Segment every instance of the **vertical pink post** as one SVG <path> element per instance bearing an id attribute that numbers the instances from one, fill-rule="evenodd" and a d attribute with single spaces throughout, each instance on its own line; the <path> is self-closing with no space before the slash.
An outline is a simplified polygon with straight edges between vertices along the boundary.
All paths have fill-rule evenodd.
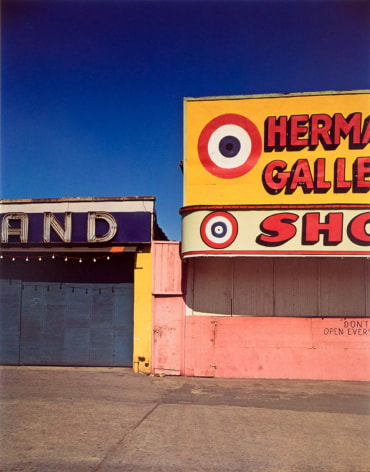
<path id="1" fill-rule="evenodd" d="M 183 297 L 182 280 L 182 262 L 180 256 L 180 242 L 154 242 L 152 247 L 153 261 L 153 315 L 152 374 L 179 375 L 184 374 L 184 328 L 185 306 Z"/>

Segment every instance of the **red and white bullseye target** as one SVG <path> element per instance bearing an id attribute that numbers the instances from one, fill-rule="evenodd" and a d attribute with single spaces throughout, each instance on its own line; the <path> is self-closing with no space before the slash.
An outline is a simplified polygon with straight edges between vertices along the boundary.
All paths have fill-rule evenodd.
<path id="1" fill-rule="evenodd" d="M 237 221 L 234 216 L 226 212 L 220 211 L 218 212 L 214 212 L 205 217 L 201 224 L 200 230 L 202 239 L 204 243 L 213 248 L 218 249 L 222 249 L 228 247 L 236 238 L 238 231 L 238 226 Z"/>
<path id="2" fill-rule="evenodd" d="M 234 178 L 242 176 L 251 170 L 257 162 L 260 156 L 262 148 L 262 141 L 258 129 L 254 123 L 244 116 L 236 114 L 225 114 L 217 117 L 210 121 L 204 128 L 199 136 L 198 145 L 198 151 L 199 157 L 204 167 L 212 174 L 218 177 L 225 178 Z"/>

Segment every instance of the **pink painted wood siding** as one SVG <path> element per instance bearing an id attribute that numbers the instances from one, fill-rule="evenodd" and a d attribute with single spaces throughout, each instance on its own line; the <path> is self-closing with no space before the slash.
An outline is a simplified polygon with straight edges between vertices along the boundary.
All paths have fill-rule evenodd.
<path id="1" fill-rule="evenodd" d="M 370 360 L 369 261 L 365 259 L 313 258 L 199 258 L 188 261 L 188 283 L 185 331 L 185 375 L 216 376 L 224 377 L 370 380 Z"/>
<path id="2" fill-rule="evenodd" d="M 204 314 L 243 316 L 280 316 L 303 317 L 370 317 L 370 261 L 363 258 L 252 258 L 210 258 L 188 260 L 189 274 L 187 302 L 192 314 Z"/>
<path id="3" fill-rule="evenodd" d="M 248 378 L 284 378 L 370 381 L 370 374 L 369 261 L 361 259 L 295 258 L 200 258 L 187 261 L 183 267 L 179 254 L 179 243 L 161 243 L 153 243 L 153 327 L 152 372 L 156 374 Z M 184 284 L 181 279 L 188 274 L 187 293 L 183 293 Z"/>
<path id="4" fill-rule="evenodd" d="M 191 316 L 186 318 L 185 361 L 185 375 L 245 378 L 277 378 L 370 381 L 370 321 L 363 318 L 356 319 L 310 318 L 274 318 Z"/>
<path id="5" fill-rule="evenodd" d="M 156 374 L 179 375 L 184 373 L 184 343 L 185 303 L 183 298 L 182 283 L 182 262 L 180 256 L 180 242 L 154 242 L 152 246 L 153 268 L 153 278 L 152 287 L 153 291 L 152 344 L 152 373 Z"/>
<path id="6" fill-rule="evenodd" d="M 153 298 L 153 326 L 152 349 L 152 372 L 156 374 L 179 375 L 184 373 L 184 302 L 182 297 L 174 296 L 168 297 L 157 296 Z"/>
<path id="7" fill-rule="evenodd" d="M 155 242 L 152 244 L 153 260 L 153 279 L 152 284 L 153 294 L 182 294 L 182 262 L 180 256 L 180 242 Z"/>

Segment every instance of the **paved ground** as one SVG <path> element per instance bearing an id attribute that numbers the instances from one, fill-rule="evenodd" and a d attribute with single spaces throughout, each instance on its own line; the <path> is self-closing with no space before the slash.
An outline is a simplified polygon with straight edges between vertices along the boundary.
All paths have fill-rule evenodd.
<path id="1" fill-rule="evenodd" d="M 348 382 L 213 379 L 174 377 L 152 377 L 132 373 L 131 369 L 86 368 L 10 367 L 0 367 L 1 393 L 1 471 L 49 472 L 53 471 L 96 472 L 128 471 L 143 472 L 237 471 L 244 472 L 370 472 L 370 383 Z"/>

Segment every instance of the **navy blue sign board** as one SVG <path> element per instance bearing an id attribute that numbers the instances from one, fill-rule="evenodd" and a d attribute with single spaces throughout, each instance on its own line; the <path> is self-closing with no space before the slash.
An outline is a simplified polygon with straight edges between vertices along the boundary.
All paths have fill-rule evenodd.
<path id="1" fill-rule="evenodd" d="M 108 243 L 112 245 L 126 243 L 150 243 L 152 234 L 152 212 L 109 212 L 109 219 L 92 212 L 70 212 L 69 220 L 66 213 L 56 213 L 51 213 L 54 219 L 54 226 L 49 223 L 48 228 L 49 238 L 45 241 L 45 216 L 50 213 L 10 213 L 0 214 L 2 225 L 2 246 L 25 244 L 39 245 L 47 243 L 54 244 L 85 244 Z M 64 235 L 70 234 L 64 238 L 54 229 L 57 225 Z M 23 224 L 23 234 L 21 238 L 21 228 Z M 91 230 L 91 220 L 94 224 Z"/>

